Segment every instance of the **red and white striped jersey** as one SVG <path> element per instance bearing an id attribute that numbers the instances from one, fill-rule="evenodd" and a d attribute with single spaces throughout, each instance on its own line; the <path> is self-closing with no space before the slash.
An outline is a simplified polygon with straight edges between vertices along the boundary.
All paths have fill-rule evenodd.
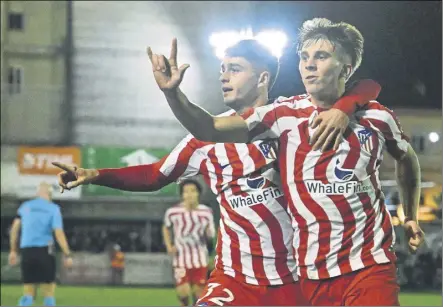
<path id="1" fill-rule="evenodd" d="M 257 285 L 276 285 L 294 282 L 297 278 L 296 266 L 292 248 L 293 232 L 286 202 L 281 189 L 279 175 L 275 168 L 276 155 L 275 142 L 269 141 L 257 141 L 250 144 L 237 143 L 233 144 L 202 142 L 189 135 L 168 155 L 160 161 L 161 165 L 159 171 L 165 176 L 159 180 L 170 181 L 180 178 L 202 174 L 206 182 L 216 196 L 220 206 L 221 216 L 216 249 L 215 267 L 226 274 L 242 282 Z"/>
<path id="2" fill-rule="evenodd" d="M 294 248 L 298 266 L 298 273 L 302 278 L 321 279 L 342 275 L 374 264 L 395 261 L 395 255 L 392 248 L 395 239 L 389 213 L 386 209 L 379 179 L 379 169 L 383 156 L 383 149 L 387 149 L 390 154 L 399 159 L 407 150 L 408 143 L 394 114 L 376 101 L 372 101 L 356 112 L 345 134 L 345 138 L 337 151 L 313 151 L 308 141 L 314 131 L 308 125 L 321 110 L 312 104 L 308 96 L 301 95 L 249 111 L 243 115 L 253 139 L 280 138 L 279 163 L 284 193 L 288 196 L 289 207 L 295 232 L 294 239 Z"/>
<path id="3" fill-rule="evenodd" d="M 208 267 L 208 252 L 206 244 L 208 236 L 212 238 L 215 236 L 214 220 L 212 211 L 209 207 L 200 204 L 195 210 L 187 210 L 181 203 L 166 211 L 164 218 L 164 226 L 173 228 L 174 244 L 178 252 L 173 259 L 173 267 L 190 268 Z"/>

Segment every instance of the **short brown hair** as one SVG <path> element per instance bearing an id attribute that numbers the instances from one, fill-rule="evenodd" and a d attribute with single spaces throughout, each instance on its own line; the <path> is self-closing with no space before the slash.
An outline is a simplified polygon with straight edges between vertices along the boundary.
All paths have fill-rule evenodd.
<path id="1" fill-rule="evenodd" d="M 325 18 L 313 18 L 315 19 L 308 20 L 303 23 L 298 35 L 297 50 L 299 55 L 303 46 L 308 40 L 316 40 L 325 39 L 331 42 L 334 47 L 338 45 L 342 48 L 345 53 L 351 57 L 352 71 L 351 75 L 357 70 L 361 63 L 364 45 L 364 39 L 360 31 L 353 25 L 343 22 L 335 23 Z"/>
<path id="2" fill-rule="evenodd" d="M 274 85 L 278 75 L 279 69 L 279 59 L 271 53 L 272 52 L 265 47 L 255 39 L 245 39 L 241 40 L 234 45 L 230 47 L 225 51 L 225 55 L 229 57 L 240 57 L 244 58 L 250 62 L 257 65 L 264 66 L 271 76 L 269 81 L 268 88 L 270 91 Z"/>

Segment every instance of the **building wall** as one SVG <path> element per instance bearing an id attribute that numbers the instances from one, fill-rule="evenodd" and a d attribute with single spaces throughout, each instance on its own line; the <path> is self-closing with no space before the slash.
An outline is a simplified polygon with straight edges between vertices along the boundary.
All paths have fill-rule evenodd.
<path id="1" fill-rule="evenodd" d="M 442 125 L 442 110 L 403 109 L 399 108 L 393 110 L 398 117 L 405 133 L 409 137 L 414 148 L 417 153 L 422 171 L 422 177 L 426 179 L 442 183 L 442 158 L 443 154 L 442 149 L 443 142 Z M 382 177 L 389 179 L 394 179 L 395 161 L 387 154 L 385 154 L 382 166 Z M 430 132 L 437 132 L 440 138 L 438 142 L 432 143 L 429 138 Z M 424 139 L 421 147 L 418 141 L 420 137 Z"/>
<path id="2" fill-rule="evenodd" d="M 54 144 L 62 142 L 65 135 L 65 129 L 61 113 L 64 100 L 65 78 L 65 54 L 63 49 L 66 37 L 66 2 L 42 1 L 2 1 L 1 17 L 2 57 L 1 76 L 2 74 L 1 135 L 2 143 L 17 144 L 23 143 L 34 144 Z M 12 90 L 8 77 L 11 66 L 22 70 L 20 91 Z M 10 13 L 21 13 L 23 17 L 23 30 L 11 30 L 8 26 L 8 17 Z M 14 80 L 12 84 L 18 84 Z"/>
<path id="3" fill-rule="evenodd" d="M 219 60 L 214 56 L 208 41 L 211 31 L 223 29 L 220 25 L 235 27 L 238 22 L 249 10 L 250 4 L 246 2 L 183 2 L 173 1 L 119 2 L 75 1 L 74 6 L 74 22 L 73 27 L 75 51 L 74 66 L 75 141 L 79 144 L 101 144 L 125 146 L 139 146 L 144 143 L 149 146 L 172 147 L 187 133 L 174 117 L 153 78 L 149 61 L 146 54 L 146 48 L 149 44 L 156 53 L 168 54 L 172 37 L 178 37 L 178 62 L 192 64 L 181 87 L 191 100 L 215 112 L 219 112 L 223 109 L 218 78 L 219 74 Z M 233 14 L 223 14 L 228 8 Z"/>

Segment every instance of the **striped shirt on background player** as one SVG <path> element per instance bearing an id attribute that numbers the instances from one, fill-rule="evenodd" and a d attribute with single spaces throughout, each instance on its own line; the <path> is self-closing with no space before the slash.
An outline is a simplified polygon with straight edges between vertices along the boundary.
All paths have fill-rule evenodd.
<path id="1" fill-rule="evenodd" d="M 173 259 L 173 267 L 188 268 L 186 269 L 208 267 L 208 252 L 206 244 L 206 239 L 208 235 L 211 239 L 215 236 L 215 232 L 212 209 L 204 205 L 198 205 L 196 209 L 191 210 L 187 210 L 181 203 L 168 209 L 165 214 L 164 223 L 166 227 L 173 227 L 174 245 L 177 249 L 177 253 Z"/>
<path id="2" fill-rule="evenodd" d="M 313 135 L 313 130 L 307 126 L 320 109 L 312 104 L 308 96 L 303 95 L 285 99 L 280 99 L 281 103 L 266 106 L 251 110 L 243 115 L 253 139 L 280 138 L 279 162 L 284 192 L 288 196 L 289 206 L 296 231 L 294 242 L 299 276 L 311 279 L 323 279 L 341 275 L 376 264 L 392 262 L 396 259 L 392 248 L 394 236 L 389 213 L 386 209 L 378 175 L 385 147 L 393 157 L 399 157 L 407 151 L 407 140 L 394 114 L 388 109 L 374 100 L 354 114 L 343 141 L 337 151 L 312 151 L 308 138 Z"/>

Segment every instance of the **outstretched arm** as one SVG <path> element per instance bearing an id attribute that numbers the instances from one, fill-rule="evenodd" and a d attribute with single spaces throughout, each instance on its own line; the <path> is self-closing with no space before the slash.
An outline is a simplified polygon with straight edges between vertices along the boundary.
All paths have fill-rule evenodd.
<path id="1" fill-rule="evenodd" d="M 219 117 L 213 116 L 202 108 L 190 102 L 186 96 L 178 88 L 174 91 L 165 92 L 165 96 L 174 114 L 187 130 L 198 139 L 203 141 L 239 143 L 244 143 L 248 142 L 248 128 L 243 118 L 238 115 Z"/>
<path id="2" fill-rule="evenodd" d="M 53 164 L 63 170 L 58 176 L 59 185 L 62 192 L 65 189 L 69 190 L 80 185 L 93 184 L 121 190 L 144 192 L 156 191 L 184 176 L 191 176 L 196 175 L 199 171 L 201 156 L 197 150 L 203 144 L 191 136 L 188 136 L 179 143 L 170 154 L 164 157 L 158 162 L 151 164 L 119 168 L 91 169 L 85 169 L 54 162 Z"/>

